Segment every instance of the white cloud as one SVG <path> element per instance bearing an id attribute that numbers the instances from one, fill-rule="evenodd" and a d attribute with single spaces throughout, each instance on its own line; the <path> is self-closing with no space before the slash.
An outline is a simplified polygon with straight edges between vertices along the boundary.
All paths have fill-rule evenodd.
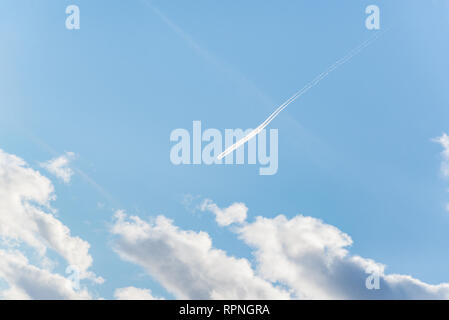
<path id="1" fill-rule="evenodd" d="M 54 250 L 62 256 L 70 265 L 74 265 L 80 270 L 82 278 L 89 278 L 98 283 L 103 283 L 104 280 L 100 277 L 97 277 L 91 272 L 87 270 L 92 266 L 93 260 L 89 253 L 90 244 L 78 237 L 74 237 L 70 235 L 70 229 L 53 216 L 42 212 L 36 212 L 35 221 L 39 231 L 39 235 L 45 240 L 45 244 L 50 248 Z"/>
<path id="2" fill-rule="evenodd" d="M 153 223 L 144 221 L 135 216 L 129 217 L 122 212 L 117 212 L 111 232 L 116 235 L 115 250 L 124 259 L 141 266 L 177 298 L 186 299 L 273 299 L 281 298 L 314 299 L 449 299 L 449 283 L 431 285 L 407 275 L 385 274 L 385 266 L 370 259 L 350 254 L 348 249 L 352 244 L 352 238 L 337 228 L 314 218 L 300 215 L 289 219 L 282 215 L 272 218 L 257 217 L 253 223 L 244 222 L 234 230 L 242 241 L 252 248 L 255 259 L 255 271 L 247 260 L 232 257 L 223 251 L 213 248 L 210 236 L 204 232 L 184 231 L 173 225 L 172 221 L 162 216 L 157 217 Z M 369 290 L 366 285 L 370 276 L 379 279 L 380 290 Z"/>
<path id="3" fill-rule="evenodd" d="M 227 226 L 233 223 L 242 223 L 246 220 L 247 214 L 248 209 L 244 203 L 234 203 L 229 207 L 224 209 L 220 209 L 212 200 L 206 198 L 199 208 L 203 211 L 209 211 L 215 214 L 216 218 L 216 222 L 221 226 Z"/>
<path id="4" fill-rule="evenodd" d="M 254 248 L 260 274 L 268 280 L 281 283 L 293 289 L 297 298 L 322 299 L 442 299 L 449 299 L 449 284 L 430 285 L 406 275 L 384 274 L 384 266 L 369 259 L 350 255 L 346 248 L 353 243 L 350 237 L 336 228 L 312 217 L 297 216 L 289 220 L 284 216 L 280 215 L 272 219 L 258 217 L 255 222 L 241 227 L 238 232 L 243 241 Z M 380 276 L 380 290 L 368 290 L 365 285 L 366 279 L 374 271 Z"/>
<path id="5" fill-rule="evenodd" d="M 135 216 L 128 217 L 124 212 L 120 211 L 115 214 L 115 219 L 111 232 L 117 236 L 114 243 L 114 248 L 121 258 L 144 267 L 147 272 L 159 282 L 178 299 L 275 299 L 288 298 L 289 294 L 257 276 L 246 259 L 238 259 L 228 255 L 223 251 L 212 247 L 212 242 L 208 234 L 204 232 L 184 231 L 173 225 L 172 221 L 162 216 L 158 216 L 154 222 L 146 222 Z"/>
<path id="6" fill-rule="evenodd" d="M 441 166 L 441 170 L 443 174 L 445 177 L 449 177 L 449 136 L 445 133 L 440 137 L 432 140 L 439 143 L 443 147 L 442 156 L 443 160 Z"/>
<path id="7" fill-rule="evenodd" d="M 47 270 L 39 268 L 30 264 L 25 256 L 18 251 L 10 251 L 0 250 L 0 278 L 8 283 L 9 288 L 0 292 L 0 299 L 7 299 L 11 300 L 18 299 L 89 299 L 91 298 L 87 290 L 83 290 L 75 291 L 72 282 L 60 275 L 54 274 Z"/>
<path id="8" fill-rule="evenodd" d="M 118 300 L 162 300 L 164 299 L 154 297 L 151 292 L 151 291 L 147 289 L 143 289 L 130 286 L 131 287 L 120 288 L 116 289 L 114 293 L 114 297 Z"/>
<path id="9" fill-rule="evenodd" d="M 40 257 L 42 265 L 50 266 L 52 262 L 45 256 L 48 249 L 53 250 L 66 260 L 69 265 L 75 266 L 79 269 L 81 278 L 89 278 L 97 282 L 103 282 L 102 278 L 97 277 L 89 270 L 93 260 L 89 253 L 89 243 L 78 237 L 72 236 L 69 228 L 54 216 L 56 211 L 51 207 L 51 201 L 55 199 L 53 183 L 38 172 L 28 167 L 23 160 L 13 155 L 8 154 L 0 149 L 0 239 L 3 247 L 10 247 L 15 244 L 25 244 L 36 250 Z M 10 294 L 20 294 L 20 285 L 24 283 L 20 277 L 20 283 L 10 284 L 11 288 Z M 49 279 L 60 279 L 52 275 Z"/>
<path id="10" fill-rule="evenodd" d="M 73 174 L 74 174 L 73 170 L 69 166 L 70 162 L 74 159 L 75 155 L 73 152 L 67 152 L 61 156 L 40 164 L 44 168 L 52 174 L 63 181 L 65 183 L 69 183 Z"/>

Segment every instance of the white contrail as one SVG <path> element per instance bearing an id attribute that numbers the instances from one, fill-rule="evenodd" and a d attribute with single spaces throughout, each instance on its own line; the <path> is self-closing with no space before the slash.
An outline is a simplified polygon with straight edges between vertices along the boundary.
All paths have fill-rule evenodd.
<path id="1" fill-rule="evenodd" d="M 375 34 L 375 35 L 358 46 L 350 51 L 347 55 L 337 61 L 332 65 L 324 72 L 319 75 L 311 81 L 304 87 L 296 93 L 281 105 L 261 124 L 255 129 L 231 146 L 217 156 L 217 159 L 221 159 L 231 153 L 261 132 L 274 118 L 290 104 L 300 97 L 326 77 L 333 71 L 348 61 L 359 53 L 377 39 L 380 35 L 387 31 L 383 31 Z"/>

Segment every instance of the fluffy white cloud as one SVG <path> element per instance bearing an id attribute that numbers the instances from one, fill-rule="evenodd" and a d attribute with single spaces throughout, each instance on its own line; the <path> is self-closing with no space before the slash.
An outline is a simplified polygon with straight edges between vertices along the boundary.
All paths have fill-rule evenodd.
<path id="1" fill-rule="evenodd" d="M 203 232 L 183 231 L 173 225 L 172 221 L 162 216 L 157 217 L 154 222 L 146 222 L 135 216 L 129 217 L 122 212 L 117 212 L 111 233 L 116 234 L 115 249 L 122 258 L 141 266 L 177 298 L 186 299 L 262 299 L 292 298 L 301 299 L 449 299 L 449 283 L 430 285 L 407 275 L 385 274 L 385 266 L 370 259 L 350 254 L 348 249 L 352 244 L 352 238 L 337 228 L 314 218 L 300 215 L 289 219 L 282 215 L 272 218 L 257 217 L 251 224 L 242 220 L 240 226 L 233 229 L 241 240 L 253 249 L 255 260 L 255 271 L 246 259 L 238 259 L 230 256 L 223 251 L 213 248 L 209 235 Z M 367 289 L 378 285 L 379 289 Z"/>
<path id="2" fill-rule="evenodd" d="M 120 288 L 116 289 L 114 293 L 114 297 L 118 300 L 162 300 L 164 299 L 154 297 L 151 292 L 150 290 L 133 287 L 127 287 L 123 288 Z"/>
<path id="3" fill-rule="evenodd" d="M 442 153 L 443 160 L 441 166 L 441 170 L 444 176 L 449 177 L 449 137 L 445 132 L 441 137 L 434 139 L 434 141 L 440 143 L 443 148 L 444 149 Z"/>
<path id="4" fill-rule="evenodd" d="M 238 232 L 241 238 L 246 243 L 253 248 L 258 265 L 258 270 L 263 277 L 273 282 L 281 283 L 293 289 L 297 298 L 320 299 L 449 299 L 449 284 L 430 285 L 406 275 L 384 274 L 384 266 L 369 259 L 349 255 L 346 248 L 352 244 L 351 238 L 340 230 L 317 219 L 311 217 L 297 216 L 289 220 L 285 216 L 281 215 L 271 219 L 258 217 L 255 222 L 242 226 Z M 366 286 L 367 277 L 371 275 L 379 277 L 380 290 L 368 290 Z"/>
<path id="5" fill-rule="evenodd" d="M 59 157 L 50 160 L 41 164 L 41 166 L 54 175 L 66 183 L 69 183 L 73 174 L 74 174 L 73 170 L 69 166 L 70 162 L 74 159 L 75 155 L 73 152 L 66 152 L 65 154 Z"/>
<path id="6" fill-rule="evenodd" d="M 78 237 L 72 236 L 69 228 L 55 217 L 56 212 L 50 205 L 51 201 L 55 199 L 54 188 L 50 180 L 31 168 L 21 159 L 13 155 L 8 154 L 0 149 L 0 233 L 1 243 L 5 248 L 15 244 L 26 244 L 37 251 L 43 263 L 50 260 L 45 256 L 48 249 L 53 250 L 66 260 L 68 264 L 75 266 L 79 269 L 81 278 L 89 278 L 102 283 L 102 278 L 97 278 L 89 269 L 92 264 L 92 258 L 89 253 L 89 243 Z M 20 295 L 20 285 L 24 283 L 19 277 L 20 283 L 10 284 L 11 288 L 10 295 Z M 49 280 L 59 278 L 56 275 Z M 0 270 L 1 275 L 5 270 Z M 2 267 L 8 267 L 5 263 Z"/>
<path id="7" fill-rule="evenodd" d="M 221 226 L 227 226 L 234 223 L 242 223 L 246 220 L 247 214 L 248 209 L 244 203 L 234 203 L 230 206 L 224 209 L 219 208 L 212 200 L 206 198 L 199 208 L 203 211 L 209 211 L 215 214 L 216 218 L 216 222 Z"/>
<path id="8" fill-rule="evenodd" d="M 115 214 L 115 221 L 110 231 L 117 236 L 114 243 L 114 248 L 121 258 L 144 267 L 148 273 L 158 281 L 177 298 L 182 299 L 276 299 L 289 298 L 289 294 L 257 276 L 254 272 L 248 260 L 235 258 L 228 255 L 223 251 L 212 247 L 212 242 L 208 234 L 204 232 L 184 231 L 173 225 L 172 221 L 162 216 L 158 216 L 153 222 L 144 221 L 135 216 L 128 217 L 124 212 L 120 211 Z"/>
<path id="9" fill-rule="evenodd" d="M 9 288 L 0 292 L 0 299 L 66 299 L 89 299 L 91 298 L 87 290 L 74 290 L 72 282 L 60 275 L 54 274 L 47 270 L 39 268 L 30 264 L 25 256 L 18 251 L 10 251 L 0 250 L 0 278 L 9 284 Z"/>

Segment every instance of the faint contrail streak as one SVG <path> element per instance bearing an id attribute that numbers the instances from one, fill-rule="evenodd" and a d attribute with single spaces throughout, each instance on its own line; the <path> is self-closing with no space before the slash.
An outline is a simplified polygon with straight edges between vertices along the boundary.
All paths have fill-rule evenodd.
<path id="1" fill-rule="evenodd" d="M 217 159 L 221 159 L 231 153 L 261 132 L 273 119 L 290 104 L 304 94 L 309 90 L 315 86 L 332 72 L 340 66 L 344 64 L 363 50 L 376 40 L 381 34 L 387 31 L 387 30 L 377 33 L 372 37 L 353 49 L 345 56 L 338 60 L 325 71 L 312 80 L 307 85 L 297 92 L 291 97 L 276 109 L 266 120 L 255 129 L 231 146 L 217 156 Z"/>
<path id="2" fill-rule="evenodd" d="M 151 1 L 145 0 L 141 0 L 142 3 L 153 11 L 172 31 L 184 41 L 201 57 L 206 61 L 215 67 L 215 68 L 231 78 L 246 90 L 250 92 L 251 91 L 257 95 L 261 102 L 268 106 L 273 104 L 271 100 L 250 80 L 243 74 L 234 68 L 226 62 L 219 58 L 199 43 L 188 33 L 179 26 L 157 7 L 152 4 Z"/>
<path id="3" fill-rule="evenodd" d="M 117 201 L 101 186 L 93 179 L 87 174 L 83 171 L 71 165 L 71 168 L 85 180 L 89 184 L 93 187 L 106 199 L 113 205 L 117 207 L 121 207 L 120 206 Z M 38 146 L 54 156 L 58 156 L 61 154 L 56 151 L 46 143 L 42 140 L 26 129 L 26 135 Z"/>

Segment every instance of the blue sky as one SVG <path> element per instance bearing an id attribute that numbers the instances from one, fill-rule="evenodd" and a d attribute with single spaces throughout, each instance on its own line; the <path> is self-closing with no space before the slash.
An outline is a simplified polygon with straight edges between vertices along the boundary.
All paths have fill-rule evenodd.
<path id="1" fill-rule="evenodd" d="M 386 264 L 388 273 L 410 275 L 429 284 L 448 282 L 449 256 L 446 251 L 449 241 L 448 182 L 440 172 L 442 147 L 431 140 L 449 131 L 449 93 L 447 89 L 449 6 L 446 1 L 252 1 L 238 2 L 203 0 L 194 1 L 153 1 L 147 6 L 144 1 L 47 1 L 3 0 L 0 5 L 0 38 L 4 41 L 0 56 L 0 149 L 24 159 L 30 166 L 52 180 L 57 198 L 51 205 L 58 211 L 58 219 L 70 228 L 71 233 L 89 242 L 94 272 L 106 280 L 104 284 L 85 283 L 95 295 L 112 299 L 115 288 L 131 286 L 150 289 L 154 295 L 169 298 L 176 296 L 140 266 L 123 260 L 113 249 L 114 237 L 110 231 L 114 213 L 120 209 L 144 219 L 161 214 L 171 219 L 183 230 L 207 231 L 216 247 L 232 255 L 253 261 L 251 249 L 240 241 L 231 230 L 216 225 L 212 214 L 193 209 L 207 197 L 223 209 L 239 201 L 248 207 L 248 222 L 259 216 L 272 218 L 281 213 L 290 219 L 300 214 L 322 220 L 352 237 L 350 252 Z M 365 28 L 365 7 L 377 3 L 381 13 L 381 29 L 390 29 L 371 45 L 292 104 L 269 125 L 279 130 L 279 170 L 275 176 L 260 176 L 255 165 L 212 166 L 174 165 L 170 162 L 170 132 L 177 128 L 191 129 L 193 120 L 200 120 L 204 128 L 253 128 L 265 119 L 274 109 L 330 65 L 376 32 Z M 69 151 L 77 155 L 71 163 L 75 172 L 70 182 L 65 184 L 47 172 L 39 164 Z M 81 15 L 81 30 L 67 30 L 65 8 L 71 4 L 79 5 Z M 55 272 L 64 273 L 66 263 L 50 251 L 49 256 L 59 262 Z M 190 206 L 185 206 L 186 195 L 195 199 Z"/>

